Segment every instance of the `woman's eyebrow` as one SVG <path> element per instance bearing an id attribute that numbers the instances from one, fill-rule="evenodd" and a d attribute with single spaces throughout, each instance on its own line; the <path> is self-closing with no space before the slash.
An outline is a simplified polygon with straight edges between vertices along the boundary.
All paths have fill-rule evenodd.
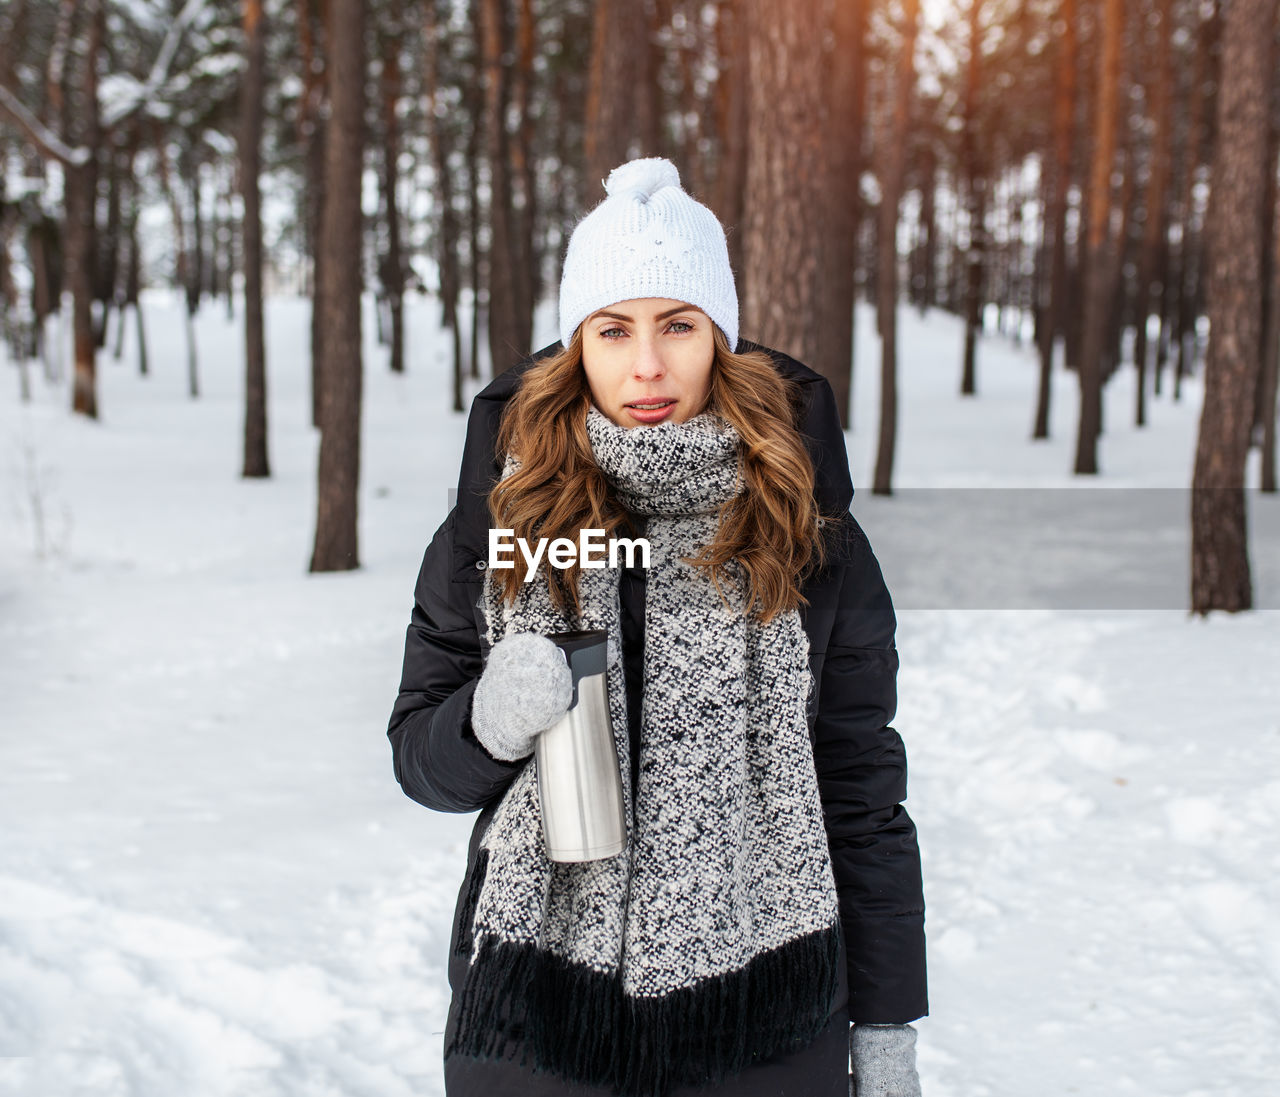
<path id="1" fill-rule="evenodd" d="M 666 311 L 654 317 L 655 323 L 681 312 L 692 311 L 702 311 L 695 306 L 687 305 L 681 305 Z M 630 323 L 635 322 L 633 317 L 627 315 L 605 310 L 600 310 L 592 315 L 591 319 L 598 317 L 606 317 Z"/>

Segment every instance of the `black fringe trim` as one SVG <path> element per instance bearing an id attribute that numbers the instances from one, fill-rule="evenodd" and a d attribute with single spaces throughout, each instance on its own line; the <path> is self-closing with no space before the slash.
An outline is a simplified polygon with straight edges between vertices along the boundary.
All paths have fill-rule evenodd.
<path id="1" fill-rule="evenodd" d="M 466 894 L 460 910 L 455 954 L 469 957 L 473 947 L 473 930 L 474 916 L 487 871 L 489 854 L 488 848 L 481 847 L 478 852 L 469 878 Z"/>
<path id="2" fill-rule="evenodd" d="M 759 1061 L 807 1046 L 825 1026 L 837 984 L 839 930 L 835 923 L 753 958 L 745 967 L 659 997 L 631 998 L 624 995 L 617 973 L 600 973 L 524 944 L 502 942 L 489 935 L 482 936 L 462 990 L 455 1033 L 445 1053 L 484 1058 L 512 1058 L 520 1050 L 522 1063 L 574 1082 L 606 1087 L 631 1097 L 661 1097 L 670 1086 L 717 1084 Z"/>

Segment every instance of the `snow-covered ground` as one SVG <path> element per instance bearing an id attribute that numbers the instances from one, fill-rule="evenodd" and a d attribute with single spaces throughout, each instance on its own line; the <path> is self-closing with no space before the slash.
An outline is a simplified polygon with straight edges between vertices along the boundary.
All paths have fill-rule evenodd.
<path id="1" fill-rule="evenodd" d="M 449 412 L 447 349 L 430 302 L 411 303 L 409 374 L 394 378 L 371 347 L 365 389 L 360 571 L 310 577 L 316 438 L 309 425 L 305 303 L 275 299 L 268 309 L 272 480 L 240 481 L 241 359 L 238 330 L 217 306 L 198 317 L 204 395 L 189 400 L 177 300 L 148 300 L 153 377 L 102 358 L 98 424 L 70 415 L 67 392 L 33 376 L 35 403 L 19 404 L 16 371 L 4 362 L 0 406 L 0 1093 L 28 1096 L 428 1097 L 440 1093 L 447 937 L 470 820 L 426 812 L 399 793 L 385 736 L 420 552 L 448 507 L 466 420 Z M 1131 427 L 1131 374 L 1108 385 L 1100 477 L 1083 488 L 1071 469 L 1076 397 L 1071 375 L 1055 376 L 1052 441 L 1028 442 L 1036 368 L 1028 353 L 992 336 L 982 342 L 977 399 L 958 398 L 960 332 L 953 318 L 904 310 L 896 496 L 871 496 L 879 366 L 870 313 L 861 311 L 851 458 L 856 514 L 870 535 L 899 607 L 900 703 L 897 721 L 912 760 L 911 800 L 925 858 L 932 1015 L 917 1025 L 925 1097 L 1272 1095 L 1280 1082 L 1280 553 L 1280 503 L 1249 494 L 1257 613 L 1188 618 L 1186 500 L 1201 387 L 1152 402 L 1148 428 Z"/>

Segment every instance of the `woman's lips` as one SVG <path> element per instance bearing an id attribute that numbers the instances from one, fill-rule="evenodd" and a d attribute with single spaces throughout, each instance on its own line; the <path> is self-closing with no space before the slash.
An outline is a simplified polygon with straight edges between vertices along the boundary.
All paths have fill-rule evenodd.
<path id="1" fill-rule="evenodd" d="M 654 400 L 650 401 L 641 401 L 625 405 L 625 410 L 638 422 L 646 424 L 653 424 L 663 421 L 673 412 L 676 403 L 673 399 L 669 401 Z"/>

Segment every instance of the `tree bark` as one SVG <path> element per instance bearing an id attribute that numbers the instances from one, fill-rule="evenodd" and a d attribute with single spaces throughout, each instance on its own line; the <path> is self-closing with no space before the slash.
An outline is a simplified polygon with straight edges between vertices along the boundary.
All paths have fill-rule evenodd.
<path id="1" fill-rule="evenodd" d="M 309 290 L 312 300 L 310 327 L 312 425 L 318 428 L 321 423 L 322 382 L 320 341 L 322 320 L 327 304 L 322 252 L 319 245 L 320 225 L 324 200 L 325 150 L 324 144 L 326 127 L 324 108 L 327 92 L 327 71 L 324 45 L 316 41 L 316 31 L 323 33 L 330 0 L 297 0 L 296 16 L 303 81 L 298 122 L 299 137 L 304 153 L 306 177 L 304 221 L 307 253 L 312 262 Z M 320 18 L 317 25 L 312 6 L 319 8 Z"/>
<path id="2" fill-rule="evenodd" d="M 519 261 L 518 232 L 512 206 L 510 140 L 506 122 L 510 93 L 507 48 L 506 5 L 503 0 L 481 0 L 484 69 L 485 73 L 485 119 L 489 173 L 489 221 L 490 225 L 488 327 L 490 357 L 494 375 L 504 372 L 529 352 L 531 339 L 531 316 L 521 309 L 518 268 Z"/>
<path id="3" fill-rule="evenodd" d="M 318 506 L 315 543 L 310 568 L 312 572 L 355 569 L 359 566 L 357 526 L 362 388 L 361 298 L 361 176 L 364 142 L 364 40 L 365 0 L 330 0 L 329 43 L 329 94 L 331 109 L 326 132 L 325 195 L 321 221 L 320 248 L 326 268 L 326 299 L 321 330 L 321 437 L 318 468 Z"/>
<path id="4" fill-rule="evenodd" d="M 1074 135 L 1077 53 L 1076 0 L 1061 0 L 1060 11 L 1061 33 L 1058 42 L 1053 129 L 1053 162 L 1050 174 L 1050 187 L 1045 210 L 1045 223 L 1051 236 L 1047 301 L 1042 301 L 1037 321 L 1038 346 L 1040 367 L 1032 438 L 1037 439 L 1049 438 L 1052 366 L 1058 334 L 1062 327 L 1067 278 L 1066 222 L 1068 190 L 1071 176 L 1071 153 Z"/>
<path id="5" fill-rule="evenodd" d="M 260 181 L 264 91 L 266 26 L 262 0 L 242 0 L 242 18 L 245 40 L 246 64 L 241 93 L 240 112 L 239 179 L 243 205 L 241 230 L 244 274 L 245 312 L 245 367 L 246 371 L 243 476 L 253 478 L 269 477 L 263 301 L 263 268 Z"/>
<path id="6" fill-rule="evenodd" d="M 454 205 L 453 184 L 448 162 L 443 105 L 439 97 L 440 83 L 439 55 L 444 26 L 438 15 L 435 0 L 428 0 L 424 28 L 424 84 L 429 144 L 435 187 L 435 202 L 439 209 L 437 260 L 440 272 L 440 291 L 443 323 L 452 333 L 453 357 L 452 386 L 452 409 L 456 412 L 465 411 L 463 395 L 464 367 L 459 319 L 457 308 L 460 286 L 458 255 L 459 230 Z"/>
<path id="7" fill-rule="evenodd" d="M 1263 426 L 1261 462 L 1261 491 L 1274 494 L 1277 490 L 1277 391 L 1280 386 L 1280 190 L 1278 190 L 1273 216 L 1277 228 L 1272 239 L 1273 250 L 1271 267 L 1272 305 L 1267 317 L 1262 359 L 1263 363 L 1258 410 Z"/>
<path id="8" fill-rule="evenodd" d="M 1136 194 L 1136 169 L 1134 165 L 1134 133 L 1128 132 L 1124 150 L 1118 158 L 1118 167 L 1121 177 L 1120 193 L 1116 204 L 1120 217 L 1111 263 L 1107 273 L 1109 282 L 1106 294 L 1109 310 L 1101 373 L 1102 385 L 1106 384 L 1118 369 L 1121 361 L 1122 341 L 1124 326 L 1134 316 L 1135 306 L 1132 280 L 1126 277 L 1132 250 L 1131 231 Z M 1127 102 L 1127 93 L 1123 85 L 1118 92 L 1118 102 Z M 1105 420 L 1100 413 L 1099 432 L 1105 431 Z"/>
<path id="9" fill-rule="evenodd" d="M 828 105 L 828 140 L 824 143 L 828 224 L 821 238 L 819 284 L 825 288 L 818 302 L 817 352 L 811 366 L 830 380 L 842 426 L 847 430 L 850 422 L 854 339 L 855 249 L 859 202 L 858 179 L 862 133 L 860 81 L 866 3 L 862 0 L 843 0 L 833 6 L 831 17 L 833 54 L 823 66 L 827 82 L 824 96 Z"/>
<path id="10" fill-rule="evenodd" d="M 390 31 L 383 34 L 381 84 L 383 115 L 382 161 L 381 182 L 387 234 L 385 254 L 380 265 L 382 286 L 388 301 L 390 316 L 390 371 L 403 374 L 405 368 L 403 304 L 405 281 L 404 258 L 401 243 L 401 230 L 397 196 L 401 142 L 398 109 L 402 87 L 399 56 L 402 27 L 394 24 Z"/>
<path id="11" fill-rule="evenodd" d="M 174 183 L 163 135 L 159 135 L 156 144 L 161 186 L 169 204 L 174 229 L 176 281 L 183 290 L 184 310 L 184 329 L 186 337 L 189 395 L 195 399 L 199 393 L 197 357 L 193 318 L 199 297 L 196 281 L 195 261 L 178 190 Z"/>
<path id="12" fill-rule="evenodd" d="M 1195 29 L 1195 56 L 1189 102 L 1186 138 L 1182 157 L 1183 171 L 1179 208 L 1182 223 L 1179 251 L 1180 280 L 1179 303 L 1175 334 L 1177 346 L 1173 384 L 1173 399 L 1180 400 L 1182 378 L 1192 373 L 1197 347 L 1196 320 L 1200 313 L 1203 300 L 1204 235 L 1197 214 L 1196 182 L 1205 143 L 1207 84 L 1212 71 L 1212 48 L 1221 14 L 1216 1 L 1209 17 L 1197 21 Z M 1158 375 L 1155 393 L 1160 391 Z"/>
<path id="13" fill-rule="evenodd" d="M 1121 39 L 1123 31 L 1123 11 L 1121 0 L 1103 0 L 1104 5 L 1098 93 L 1095 115 L 1095 138 L 1089 199 L 1085 299 L 1084 339 L 1079 367 L 1080 409 L 1074 471 L 1078 474 L 1097 474 L 1097 441 L 1101 427 L 1101 399 L 1102 365 L 1111 310 L 1108 291 L 1112 266 L 1109 226 L 1112 208 L 1111 179 L 1115 160 Z"/>
<path id="14" fill-rule="evenodd" d="M 712 207 L 725 229 L 731 267 L 740 279 L 742 268 L 742 235 L 741 230 L 747 150 L 747 61 L 743 0 L 723 0 L 719 7 L 716 26 L 718 65 L 714 113 L 719 153 Z"/>
<path id="15" fill-rule="evenodd" d="M 813 318 L 827 315 L 819 261 L 832 200 L 822 170 L 797 170 L 797 165 L 822 165 L 827 140 L 821 50 L 823 0 L 803 0 L 783 6 L 770 0 L 746 0 L 749 65 L 748 131 L 750 144 L 745 177 L 741 333 L 819 367 L 821 345 Z M 832 384 L 847 385 L 848 363 L 839 377 L 827 377 Z"/>
<path id="16" fill-rule="evenodd" d="M 184 168 L 191 200 L 192 219 L 190 279 L 187 292 L 189 313 L 193 316 L 198 312 L 203 299 L 208 293 L 206 234 L 206 223 L 203 210 L 203 190 L 201 174 L 201 158 L 195 145 L 189 147 L 188 156 L 179 158 L 179 165 Z"/>
<path id="17" fill-rule="evenodd" d="M 932 146 L 927 145 L 922 151 L 920 170 L 920 182 L 921 204 L 920 217 L 922 238 L 916 250 L 917 262 L 912 281 L 912 288 L 914 301 L 922 316 L 937 305 L 937 269 L 938 253 L 937 194 L 939 185 L 938 158 Z"/>
<path id="18" fill-rule="evenodd" d="M 236 245 L 238 237 L 233 214 L 233 192 L 235 185 L 235 175 L 233 170 L 229 175 L 225 172 L 221 173 L 223 177 L 220 181 L 220 195 L 217 205 L 217 230 L 214 237 L 215 247 L 215 272 L 216 292 L 224 298 L 227 322 L 235 321 L 234 291 L 234 276 L 236 268 Z"/>
<path id="19" fill-rule="evenodd" d="M 965 322 L 962 376 L 960 390 L 961 395 L 976 395 L 976 339 L 983 328 L 982 318 L 984 301 L 984 270 L 986 262 L 986 207 L 988 166 L 979 147 L 979 96 L 982 74 L 982 49 L 981 0 L 970 0 L 968 58 L 962 154 L 968 217 L 968 246 L 966 251 Z"/>
<path id="20" fill-rule="evenodd" d="M 1139 427 L 1146 424 L 1147 322 L 1156 301 L 1154 281 L 1166 224 L 1165 208 L 1172 124 L 1173 38 L 1175 29 L 1172 0 L 1160 0 L 1156 73 L 1151 115 L 1153 129 L 1148 184 L 1144 201 L 1146 216 L 1141 255 L 1138 272 L 1135 350 L 1135 363 L 1137 368 L 1135 422 Z"/>
<path id="21" fill-rule="evenodd" d="M 1277 198 L 1280 193 L 1277 176 L 1277 159 L 1280 154 L 1280 77 L 1276 74 L 1280 58 L 1280 35 L 1274 35 L 1268 71 L 1270 76 L 1267 89 L 1268 115 L 1265 181 L 1262 264 L 1261 337 L 1264 341 L 1260 348 L 1261 367 L 1256 378 L 1257 386 L 1254 403 L 1255 417 L 1251 430 L 1252 439 L 1261 445 L 1265 432 L 1264 407 L 1267 403 L 1269 348 L 1265 341 L 1272 326 L 1273 314 L 1280 305 L 1276 295 L 1277 283 L 1274 270 L 1275 240 L 1280 234 L 1280 222 L 1275 218 Z"/>
<path id="22" fill-rule="evenodd" d="M 531 349 L 533 309 L 540 290 L 541 257 L 536 246 L 535 227 L 537 212 L 537 195 L 535 174 L 534 95 L 535 21 L 532 0 L 518 0 L 513 98 L 518 125 L 510 143 L 512 180 L 515 184 L 512 229 L 512 257 L 517 315 L 520 319 L 521 346 Z"/>
<path id="23" fill-rule="evenodd" d="M 1247 542 L 1244 477 L 1259 361 L 1262 252 L 1261 233 L 1266 171 L 1274 169 L 1265 161 L 1271 32 L 1275 24 L 1276 0 L 1236 0 L 1226 8 L 1208 225 L 1207 299 L 1211 334 L 1206 362 L 1204 398 L 1192 484 L 1191 609 L 1202 616 L 1215 609 L 1233 612 L 1252 607 L 1252 592 Z"/>
<path id="24" fill-rule="evenodd" d="M 106 220 L 101 231 L 95 234 L 95 260 L 93 293 L 99 309 L 95 322 L 95 346 L 100 350 L 105 349 L 112 307 L 116 304 L 119 260 L 121 245 L 121 192 L 124 182 L 119 150 L 109 137 L 104 143 L 102 162 L 106 169 Z"/>
<path id="25" fill-rule="evenodd" d="M 466 105 L 469 125 L 465 149 L 467 168 L 467 230 L 470 282 L 472 303 L 468 344 L 470 377 L 475 381 L 481 378 L 481 328 L 487 331 L 488 289 L 487 267 L 488 253 L 480 238 L 481 206 L 479 194 L 483 148 L 485 137 L 483 60 L 484 54 L 484 21 L 481 15 L 481 5 L 486 0 L 467 0 L 478 76 L 463 89 L 463 101 Z"/>
<path id="26" fill-rule="evenodd" d="M 914 57 L 919 5 L 918 0 L 905 0 L 902 19 L 901 40 L 891 130 L 888 136 L 886 162 L 879 214 L 878 252 L 879 282 L 877 296 L 881 342 L 881 401 L 878 448 L 873 480 L 873 494 L 890 495 L 896 440 L 896 342 L 897 270 L 898 262 L 896 232 L 906 159 L 906 140 L 909 124 L 909 109 L 915 81 Z"/>
<path id="27" fill-rule="evenodd" d="M 79 124 L 72 136 L 91 153 L 84 164 L 64 164 L 67 224 L 65 268 L 73 300 L 73 335 L 74 357 L 73 411 L 91 418 L 98 418 L 96 383 L 96 343 L 92 312 L 94 267 L 97 253 L 95 212 L 101 127 L 99 118 L 97 64 L 105 33 L 105 14 L 102 0 L 86 0 L 83 63 L 78 110 Z"/>
<path id="28" fill-rule="evenodd" d="M 652 112 L 651 77 L 653 65 L 647 4 L 642 0 L 596 0 L 593 28 L 584 142 L 587 194 L 592 206 L 602 195 L 598 188 L 611 170 L 634 156 L 660 156 L 656 143 L 656 129 L 644 116 Z"/>

